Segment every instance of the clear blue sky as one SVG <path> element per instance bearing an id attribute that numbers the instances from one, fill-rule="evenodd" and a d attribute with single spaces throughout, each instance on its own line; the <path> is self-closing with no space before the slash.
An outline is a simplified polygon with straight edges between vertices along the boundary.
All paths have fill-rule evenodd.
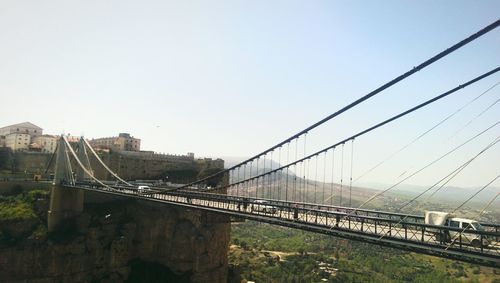
<path id="1" fill-rule="evenodd" d="M 33 122 L 53 134 L 65 132 L 90 138 L 115 135 L 119 132 L 127 132 L 142 139 L 142 149 L 181 154 L 192 151 L 198 156 L 249 156 L 261 151 L 320 119 L 499 18 L 500 1 L 0 1 L 0 126 L 27 121 Z M 320 147 L 337 141 L 380 120 L 449 89 L 500 64 L 500 28 L 494 31 L 422 72 L 378 96 L 319 130 L 316 139 L 311 133 L 311 142 Z M 362 172 L 473 97 L 500 80 L 498 74 L 454 96 L 356 142 L 355 172 Z M 500 119 L 499 104 L 450 140 L 452 134 L 500 96 L 500 85 L 438 131 L 364 181 L 389 183 L 407 167 L 416 168 Z M 496 148 L 455 182 L 463 186 L 483 185 L 500 171 L 500 151 Z M 500 133 L 499 127 L 453 158 L 411 182 L 418 184 L 428 184 L 479 150 Z"/>

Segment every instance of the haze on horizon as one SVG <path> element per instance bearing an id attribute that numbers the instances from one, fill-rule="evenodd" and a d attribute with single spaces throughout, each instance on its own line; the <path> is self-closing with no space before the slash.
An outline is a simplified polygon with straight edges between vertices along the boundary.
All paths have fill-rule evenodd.
<path id="1" fill-rule="evenodd" d="M 319 120 L 496 20 L 500 6 L 499 1 L 424 1 L 412 2 L 390 1 L 318 1 L 313 3 L 302 1 L 219 1 L 215 2 L 155 1 L 86 1 L 78 2 L 56 1 L 0 1 L 0 95 L 1 99 L 0 126 L 29 121 L 43 128 L 45 133 L 83 135 L 89 138 L 112 136 L 124 131 L 142 139 L 142 149 L 181 154 L 194 151 L 197 156 L 253 156 Z M 498 66 L 500 62 L 500 28 L 493 31 L 415 75 L 335 119 L 308 136 L 309 152 L 327 146 L 454 87 Z M 404 172 L 415 170 L 498 121 L 499 105 L 493 105 L 500 95 L 500 84 L 418 142 L 364 178 L 359 182 L 392 184 Z M 397 122 L 356 140 L 354 151 L 353 175 L 358 176 L 472 99 L 500 81 L 500 75 L 496 74 Z M 428 185 L 447 174 L 498 137 L 500 127 L 495 127 L 476 141 L 408 182 L 415 185 Z M 449 184 L 465 187 L 484 185 L 499 173 L 500 148 L 496 145 Z M 350 166 L 350 144 L 346 144 L 346 169 Z M 490 109 L 467 125 L 475 117 L 491 105 Z M 498 180 L 491 186 L 500 187 Z"/>

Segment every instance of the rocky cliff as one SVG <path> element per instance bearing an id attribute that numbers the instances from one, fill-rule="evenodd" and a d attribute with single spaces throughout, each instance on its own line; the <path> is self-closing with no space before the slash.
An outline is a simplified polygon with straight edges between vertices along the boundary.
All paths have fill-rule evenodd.
<path id="1" fill-rule="evenodd" d="M 39 196 L 30 204 L 38 219 L 31 217 L 23 220 L 4 219 L 0 221 L 0 277 L 2 282 L 227 282 L 228 264 L 227 259 L 230 225 L 228 217 L 195 210 L 188 211 L 174 207 L 137 200 L 114 199 L 95 193 L 85 195 L 86 200 L 84 213 L 66 224 L 65 231 L 53 234 L 44 233 L 45 217 L 44 212 L 49 200 Z"/>

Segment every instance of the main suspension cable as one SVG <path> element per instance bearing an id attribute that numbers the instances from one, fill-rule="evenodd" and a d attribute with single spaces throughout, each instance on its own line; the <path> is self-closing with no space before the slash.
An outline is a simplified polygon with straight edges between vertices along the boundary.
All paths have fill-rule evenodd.
<path id="1" fill-rule="evenodd" d="M 450 47 L 411 69 L 405 73 L 397 77 L 369 93 L 363 96 L 330 115 L 317 122 L 303 130 L 266 150 L 252 157 L 229 168 L 178 188 L 181 189 L 200 183 L 236 168 L 277 148 L 296 138 L 297 138 L 350 109 L 374 96 L 386 89 L 414 74 L 464 46 L 498 27 L 500 24 L 500 19 L 499 19 L 475 33 Z"/>
<path id="2" fill-rule="evenodd" d="M 374 130 L 385 125 L 405 116 L 417 110 L 437 101 L 458 91 L 487 77 L 500 71 L 500 67 L 498 67 L 481 75 L 444 93 L 439 95 L 405 111 L 362 131 L 337 143 L 316 152 L 304 157 L 298 160 L 296 155 L 296 160 L 290 163 L 279 168 L 277 168 L 272 171 L 255 176 L 246 180 L 242 180 L 241 182 L 245 182 L 257 178 L 259 178 L 270 173 L 271 172 L 283 169 L 290 166 L 301 163 L 306 160 L 317 155 L 335 148 L 337 146 L 344 144 L 350 140 L 357 138 Z"/>

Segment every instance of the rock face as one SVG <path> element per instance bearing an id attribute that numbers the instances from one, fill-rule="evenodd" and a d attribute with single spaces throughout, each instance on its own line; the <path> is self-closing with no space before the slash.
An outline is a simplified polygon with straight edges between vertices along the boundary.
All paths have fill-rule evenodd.
<path id="1" fill-rule="evenodd" d="M 0 247 L 0 277 L 3 282 L 125 282 L 133 282 L 132 278 L 137 278 L 136 269 L 131 268 L 131 262 L 141 261 L 139 266 L 143 269 L 162 267 L 171 272 L 166 277 L 164 271 L 158 273 L 158 277 L 148 279 L 152 282 L 168 281 L 166 278 L 179 278 L 174 282 L 227 282 L 228 266 L 227 254 L 228 250 L 230 225 L 228 217 L 195 210 L 189 210 L 137 200 L 114 200 L 102 203 L 86 203 L 84 213 L 69 223 L 65 231 L 39 238 L 29 237 Z"/>

